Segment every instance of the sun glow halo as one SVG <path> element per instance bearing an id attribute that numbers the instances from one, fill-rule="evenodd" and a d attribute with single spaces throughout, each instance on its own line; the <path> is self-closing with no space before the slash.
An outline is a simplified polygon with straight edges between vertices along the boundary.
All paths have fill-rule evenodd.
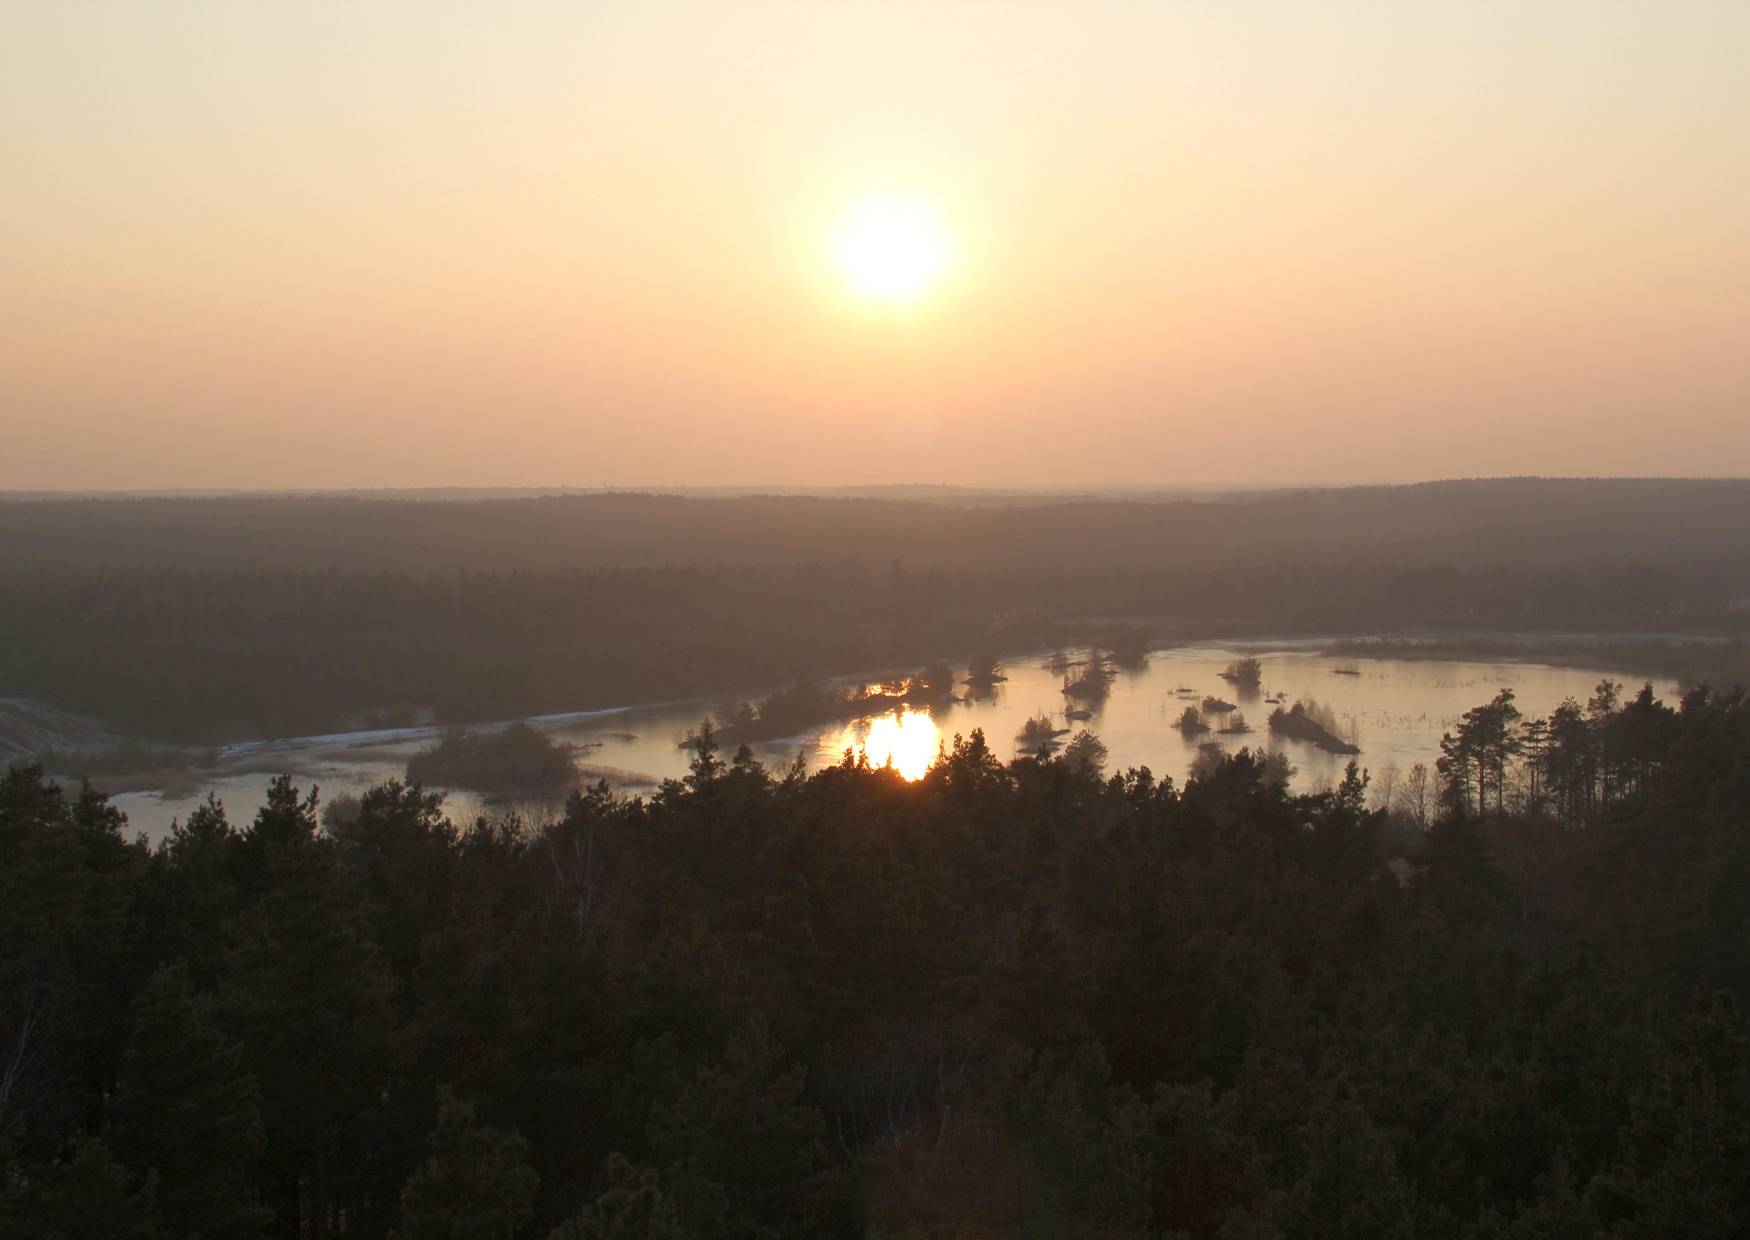
<path id="1" fill-rule="evenodd" d="M 846 218 L 837 237 L 836 261 L 852 292 L 864 299 L 898 305 L 916 302 L 939 280 L 947 264 L 947 241 L 934 214 L 923 203 L 899 198 L 878 198 L 860 203 Z"/>

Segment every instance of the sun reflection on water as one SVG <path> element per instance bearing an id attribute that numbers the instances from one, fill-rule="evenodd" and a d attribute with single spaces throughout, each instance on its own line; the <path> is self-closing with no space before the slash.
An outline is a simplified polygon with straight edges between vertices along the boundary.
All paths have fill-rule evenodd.
<path id="1" fill-rule="evenodd" d="M 928 712 L 901 708 L 892 713 L 850 724 L 834 742 L 833 749 L 838 753 L 848 749 L 865 754 L 870 765 L 876 767 L 890 766 L 906 780 L 916 780 L 922 777 L 937 757 L 941 741 L 941 732 Z"/>

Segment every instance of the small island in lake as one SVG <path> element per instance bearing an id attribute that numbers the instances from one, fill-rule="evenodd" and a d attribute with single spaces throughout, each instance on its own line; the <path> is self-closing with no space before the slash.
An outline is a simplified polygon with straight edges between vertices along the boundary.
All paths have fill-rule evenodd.
<path id="1" fill-rule="evenodd" d="M 1308 742 L 1332 754 L 1353 755 L 1361 752 L 1358 746 L 1340 739 L 1334 732 L 1336 721 L 1329 709 L 1311 701 L 1297 701 L 1287 711 L 1278 706 L 1270 715 L 1267 725 L 1272 733 Z"/>
<path id="2" fill-rule="evenodd" d="M 1017 749 L 1025 756 L 1043 759 L 1051 757 L 1061 746 L 1061 737 L 1068 734 L 1069 730 L 1056 728 L 1048 717 L 1040 714 L 1028 719 L 1018 732 L 1015 738 Z"/>
<path id="3" fill-rule="evenodd" d="M 436 746 L 413 755 L 406 766 L 409 784 L 442 785 L 492 793 L 551 793 L 576 786 L 578 774 L 571 747 L 557 743 L 522 722 L 492 732 L 475 732 L 453 729 Z"/>
<path id="4" fill-rule="evenodd" d="M 1256 689 L 1260 685 L 1262 669 L 1260 661 L 1256 658 L 1248 657 L 1230 662 L 1225 670 L 1220 673 L 1221 678 L 1238 687 Z"/>
<path id="5" fill-rule="evenodd" d="M 1080 665 L 1082 670 L 1078 677 L 1072 679 L 1068 670 L 1064 672 L 1063 694 L 1073 700 L 1098 702 L 1103 701 L 1110 691 L 1115 674 L 1106 655 L 1099 648 L 1090 648 L 1087 659 Z"/>
<path id="6" fill-rule="evenodd" d="M 1122 668 L 1135 669 L 1145 665 L 1152 640 L 1148 629 L 1134 627 L 1122 627 L 1108 631 L 1103 641 L 1113 663 Z"/>
<path id="7" fill-rule="evenodd" d="M 1179 717 L 1174 726 L 1183 734 L 1188 737 L 1204 734 L 1210 731 L 1210 726 L 1196 706 L 1187 706 Z"/>
<path id="8" fill-rule="evenodd" d="M 968 674 L 963 683 L 971 687 L 976 691 L 987 691 L 996 684 L 1009 679 L 1002 671 L 999 661 L 993 653 L 975 654 L 969 661 Z"/>

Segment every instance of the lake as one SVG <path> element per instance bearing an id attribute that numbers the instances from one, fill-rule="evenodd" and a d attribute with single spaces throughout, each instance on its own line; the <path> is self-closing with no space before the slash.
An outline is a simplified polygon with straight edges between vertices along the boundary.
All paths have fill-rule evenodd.
<path id="1" fill-rule="evenodd" d="M 1146 765 L 1158 776 L 1184 781 L 1201 743 L 1281 749 L 1297 769 L 1291 785 L 1296 792 L 1317 789 L 1339 780 L 1347 758 L 1267 733 L 1268 697 L 1314 700 L 1331 708 L 1342 733 L 1360 746 L 1359 764 L 1378 772 L 1391 763 L 1403 770 L 1438 758 L 1440 736 L 1467 710 L 1509 687 L 1526 716 L 1547 715 L 1569 696 L 1583 702 L 1605 675 L 1634 689 L 1644 680 L 1616 671 L 1513 662 L 1376 659 L 1325 656 L 1322 641 L 1263 645 L 1191 645 L 1154 651 L 1135 669 L 1118 671 L 1109 693 L 1086 722 L 1065 721 L 1066 700 L 1051 652 L 1004 661 L 1005 680 L 984 697 L 823 726 L 794 737 L 752 746 L 760 759 L 781 772 L 800 752 L 811 770 L 836 762 L 850 748 L 915 779 L 954 736 L 982 729 L 995 753 L 1014 756 L 1016 734 L 1031 716 L 1046 714 L 1059 726 L 1093 731 L 1108 746 L 1108 771 Z M 408 756 L 440 737 L 442 729 L 426 727 L 232 745 L 196 795 L 122 792 L 112 798 L 129 816 L 131 827 L 156 840 L 214 790 L 239 826 L 254 816 L 271 773 L 291 772 L 301 784 L 319 784 L 325 801 L 403 776 Z M 529 722 L 555 738 L 578 746 L 581 763 L 627 794 L 647 793 L 661 779 L 685 774 L 690 753 L 678 744 L 713 706 L 704 700 L 539 718 Z M 1255 730 L 1247 736 L 1211 733 L 1187 739 L 1173 725 L 1186 705 L 1207 694 L 1235 703 Z M 1242 692 L 1219 677 L 1231 659 L 1259 657 L 1264 672 L 1258 692 Z M 447 809 L 458 822 L 505 807 L 467 791 L 447 790 Z M 559 812 L 559 802 L 509 803 L 538 822 Z M 1655 692 L 1675 701 L 1677 687 L 1656 679 Z"/>

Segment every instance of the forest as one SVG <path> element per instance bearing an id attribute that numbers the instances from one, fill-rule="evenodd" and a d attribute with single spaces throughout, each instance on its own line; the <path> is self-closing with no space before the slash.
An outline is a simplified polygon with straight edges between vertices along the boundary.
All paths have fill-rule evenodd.
<path id="1" fill-rule="evenodd" d="M 1506 691 L 1469 712 L 1446 737 L 1439 766 L 1378 782 L 1356 767 L 1331 791 L 1291 796 L 1249 751 L 1208 763 L 1182 787 L 1143 770 L 1103 771 L 1096 753 L 999 760 L 980 734 L 957 739 L 916 783 L 852 759 L 817 772 L 769 771 L 702 738 L 688 775 L 641 799 L 582 787 L 557 821 L 449 820 L 438 797 L 394 782 L 341 806 L 282 777 L 253 821 L 235 823 L 212 801 L 150 849 L 102 797 L 15 766 L 0 782 L 0 1230 L 8 1236 L 485 1238 L 909 1236 L 1707 1238 L 1750 1232 L 1750 700 L 1698 687 L 1673 706 L 1608 683 L 1546 719 L 1523 719 Z"/>
<path id="2" fill-rule="evenodd" d="M 81 713 L 145 742 L 189 746 L 420 722 L 464 724 L 675 698 L 763 695 L 804 680 L 914 669 L 936 659 L 1097 641 L 1115 622 L 1168 640 L 1440 630 L 1567 632 L 1740 631 L 1750 590 L 1750 485 L 1742 482 L 1514 479 L 1170 500 L 992 498 L 983 503 L 806 496 L 717 498 L 637 494 L 450 500 L 343 497 L 71 499 L 0 502 L 0 692 Z M 1704 648 L 1690 680 L 1721 679 Z"/>

